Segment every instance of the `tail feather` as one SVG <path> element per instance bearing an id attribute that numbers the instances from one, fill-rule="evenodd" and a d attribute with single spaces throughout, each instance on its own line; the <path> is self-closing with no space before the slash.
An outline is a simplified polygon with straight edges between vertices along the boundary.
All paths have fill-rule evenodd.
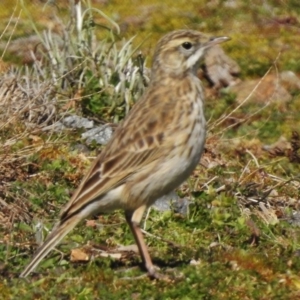
<path id="1" fill-rule="evenodd" d="M 43 244 L 38 248 L 31 261 L 20 275 L 20 277 L 27 277 L 37 266 L 44 257 L 63 239 L 81 220 L 82 219 L 77 216 L 79 215 L 75 215 L 70 218 L 64 221 L 57 224 L 52 231 L 48 236 Z"/>

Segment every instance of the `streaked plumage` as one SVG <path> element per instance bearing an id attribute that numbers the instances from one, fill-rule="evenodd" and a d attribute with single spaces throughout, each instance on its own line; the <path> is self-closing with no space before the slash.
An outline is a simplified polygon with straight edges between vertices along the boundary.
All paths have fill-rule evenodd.
<path id="1" fill-rule="evenodd" d="M 203 107 L 203 93 L 200 81 L 196 75 L 196 64 L 203 55 L 205 50 L 212 45 L 225 41 L 225 37 L 211 39 L 196 31 L 188 30 L 181 30 L 169 33 L 160 40 L 156 48 L 154 56 L 150 83 L 142 98 L 136 103 L 124 121 L 119 125 L 110 141 L 92 165 L 82 182 L 68 204 L 61 213 L 60 220 L 45 241 L 38 249 L 32 260 L 20 276 L 25 278 L 38 264 L 61 240 L 72 229 L 82 220 L 96 213 L 103 213 L 118 209 L 123 209 L 128 223 L 133 233 L 146 268 L 150 276 L 156 276 L 155 270 L 143 239 L 139 224 L 146 208 L 153 204 L 156 199 L 170 192 L 186 180 L 198 163 L 204 146 L 206 129 Z"/>

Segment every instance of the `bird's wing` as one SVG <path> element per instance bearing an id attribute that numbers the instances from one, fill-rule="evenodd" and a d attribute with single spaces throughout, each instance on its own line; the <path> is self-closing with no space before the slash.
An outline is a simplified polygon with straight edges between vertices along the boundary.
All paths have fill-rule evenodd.
<path id="1" fill-rule="evenodd" d="M 136 110 L 135 108 L 122 125 L 118 127 L 112 138 L 100 155 L 91 166 L 85 177 L 80 185 L 61 214 L 61 221 L 69 217 L 88 205 L 109 191 L 121 185 L 134 173 L 138 172 L 143 168 L 160 157 L 162 149 L 166 146 L 166 142 L 163 131 L 167 128 L 158 125 L 158 121 L 161 117 L 158 112 L 146 108 L 148 107 L 142 107 L 143 102 L 135 104 L 139 106 L 139 110 L 145 110 L 144 113 L 135 114 Z M 138 129 L 136 124 L 141 125 Z"/>

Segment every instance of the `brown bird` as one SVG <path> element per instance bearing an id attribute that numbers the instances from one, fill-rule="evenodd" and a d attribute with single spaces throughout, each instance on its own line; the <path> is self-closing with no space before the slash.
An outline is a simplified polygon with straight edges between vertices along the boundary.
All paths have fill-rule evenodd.
<path id="1" fill-rule="evenodd" d="M 69 202 L 61 212 L 60 219 L 20 276 L 25 277 L 36 268 L 39 263 L 80 221 L 94 214 L 104 213 L 118 209 L 124 209 L 126 220 L 133 234 L 146 269 L 150 277 L 158 277 L 142 235 L 139 225 L 145 210 L 154 203 L 156 199 L 172 191 L 188 178 L 199 162 L 204 147 L 206 134 L 206 122 L 203 110 L 203 104 L 204 96 L 200 81 L 196 75 L 198 61 L 203 57 L 205 50 L 214 45 L 226 41 L 228 37 L 221 37 L 211 38 L 199 32 L 191 30 L 178 30 L 165 35 L 157 44 L 154 56 L 150 82 L 149 86 L 141 98 L 134 106 L 123 122 L 119 125 L 110 141 L 91 166 L 85 177 Z"/>

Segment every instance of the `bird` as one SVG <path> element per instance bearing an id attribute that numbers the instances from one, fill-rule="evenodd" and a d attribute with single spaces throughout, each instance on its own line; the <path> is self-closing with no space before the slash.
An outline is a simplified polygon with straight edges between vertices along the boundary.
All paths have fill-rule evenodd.
<path id="1" fill-rule="evenodd" d="M 159 198 L 174 190 L 189 177 L 199 162 L 204 148 L 206 136 L 206 122 L 204 114 L 204 94 L 201 82 L 197 75 L 197 66 L 199 61 L 210 47 L 228 40 L 228 36 L 212 37 L 194 30 L 185 29 L 169 32 L 158 41 L 153 56 L 150 80 L 148 86 L 141 97 L 133 106 L 129 113 L 116 129 L 113 135 L 108 143 L 91 165 L 79 186 L 67 204 L 62 210 L 58 221 L 43 243 L 39 246 L 32 259 L 20 275 L 20 277 L 26 277 L 33 271 L 44 257 L 81 221 L 93 215 L 110 212 L 119 209 L 124 211 L 125 217 L 137 245 L 145 269 L 151 278 L 160 278 L 159 274 L 153 263 L 139 226 L 145 211 Z"/>

